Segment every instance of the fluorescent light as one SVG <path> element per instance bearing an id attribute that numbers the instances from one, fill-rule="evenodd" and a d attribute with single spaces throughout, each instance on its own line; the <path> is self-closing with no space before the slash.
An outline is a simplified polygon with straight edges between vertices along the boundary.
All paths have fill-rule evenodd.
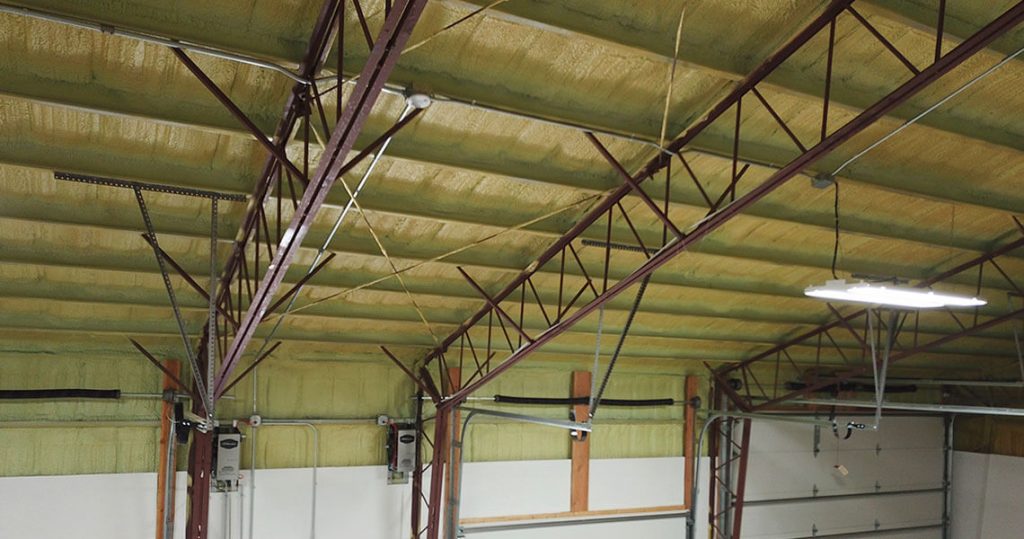
<path id="1" fill-rule="evenodd" d="M 876 284 L 861 282 L 847 284 L 844 279 L 826 281 L 825 285 L 805 288 L 805 296 L 831 300 L 922 309 L 946 307 L 975 307 L 985 305 L 986 301 L 978 298 L 937 292 L 931 290 L 903 287 L 886 284 Z"/>

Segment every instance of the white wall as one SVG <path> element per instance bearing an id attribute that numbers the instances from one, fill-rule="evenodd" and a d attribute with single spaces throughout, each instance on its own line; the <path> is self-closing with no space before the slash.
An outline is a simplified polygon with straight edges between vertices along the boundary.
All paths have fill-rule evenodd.
<path id="1" fill-rule="evenodd" d="M 957 539 L 1018 539 L 1024 536 L 1024 505 L 1021 501 L 1020 494 L 1021 487 L 1024 483 L 1024 458 L 961 452 L 954 452 L 953 477 L 953 504 L 952 527 L 953 537 Z"/>
<path id="2" fill-rule="evenodd" d="M 0 538 L 65 537 L 116 539 L 136 539 L 152 537 L 155 523 L 155 473 L 0 478 Z M 320 468 L 317 475 L 317 538 L 406 539 L 409 535 L 409 509 L 412 497 L 410 485 L 387 485 L 384 466 Z M 569 460 L 468 463 L 465 468 L 463 518 L 568 511 L 570 476 Z M 683 458 L 595 460 L 591 462 L 592 508 L 599 509 L 682 504 Z M 255 539 L 310 538 L 312 469 L 258 470 L 256 477 Z M 669 520 L 563 527 L 544 530 L 477 534 L 486 539 L 512 537 L 586 537 L 590 539 L 621 537 L 622 527 L 643 532 L 643 537 L 682 537 L 683 518 Z M 248 536 L 248 488 L 232 493 L 216 493 L 211 496 L 209 536 L 215 538 L 239 538 Z M 185 474 L 179 473 L 176 501 L 177 537 L 183 537 L 185 509 Z"/>
<path id="3" fill-rule="evenodd" d="M 820 495 L 873 491 L 876 481 L 883 490 L 939 487 L 942 474 L 942 422 L 931 418 L 885 418 L 881 433 L 856 432 L 850 440 L 838 441 L 827 430 L 822 433 L 821 454 L 813 455 L 813 426 L 759 421 L 754 423 L 746 499 L 751 501 L 811 495 L 816 484 Z M 48 477 L 0 477 L 0 537 L 65 537 L 131 539 L 151 537 L 154 529 L 155 474 L 113 474 Z M 938 523 L 941 513 L 941 493 L 894 497 L 876 497 L 746 506 L 743 538 L 778 539 L 810 536 L 814 525 L 820 534 L 872 529 L 877 518 L 883 528 L 918 523 Z M 317 538 L 407 539 L 412 489 L 407 485 L 387 485 L 383 466 L 321 468 L 318 473 Z M 542 461 L 467 463 L 464 473 L 462 518 L 569 511 L 570 461 Z M 959 454 L 955 478 L 960 498 L 957 521 L 964 531 L 954 534 L 957 539 L 1022 537 L 1007 530 L 1024 530 L 1023 516 L 1011 494 L 1024 477 L 1024 468 L 1019 462 Z M 683 458 L 592 460 L 590 506 L 599 509 L 676 505 L 682 502 Z M 311 469 L 277 469 L 257 472 L 255 539 L 310 538 Z M 683 538 L 683 518 L 583 525 L 531 530 L 477 532 L 468 535 L 485 539 L 608 538 L 630 536 L 658 539 Z M 247 527 L 249 492 L 244 487 L 239 493 L 214 495 L 211 501 L 210 538 L 225 537 L 225 519 L 230 511 L 231 538 L 245 537 L 239 527 Z M 703 463 L 697 537 L 706 537 L 706 497 L 708 469 Z M 185 512 L 184 474 L 179 474 L 177 501 L 179 538 Z M 983 513 L 966 503 L 977 498 L 983 492 L 985 530 L 968 516 Z M 877 537 L 928 539 L 941 537 L 939 530 Z M 851 471 L 842 479 L 831 470 L 837 459 Z M 1001 519 L 1009 528 L 997 529 L 990 519 Z"/>

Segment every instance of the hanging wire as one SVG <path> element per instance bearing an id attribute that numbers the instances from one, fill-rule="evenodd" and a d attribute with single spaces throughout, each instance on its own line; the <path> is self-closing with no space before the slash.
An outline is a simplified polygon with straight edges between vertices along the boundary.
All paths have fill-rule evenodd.
<path id="1" fill-rule="evenodd" d="M 682 30 L 686 12 L 685 6 L 681 11 L 676 31 L 674 52 L 668 74 L 668 86 L 664 106 L 660 135 L 658 143 L 659 147 L 664 147 L 666 135 L 669 112 L 673 91 L 678 61 L 679 50 L 681 42 Z"/>
<path id="2" fill-rule="evenodd" d="M 831 264 L 831 272 L 833 279 L 838 279 L 837 272 L 837 262 L 840 244 L 840 193 L 839 184 L 837 178 L 833 177 L 832 180 L 834 192 L 834 246 Z"/>
<path id="3" fill-rule="evenodd" d="M 847 160 L 834 170 L 832 174 L 837 175 L 849 165 L 864 155 L 902 131 L 936 109 L 974 85 L 1017 57 L 1024 53 L 1024 46 L 990 67 L 980 74 L 965 83 L 920 113 L 909 119 L 898 127 Z"/>
<path id="4" fill-rule="evenodd" d="M 441 34 L 468 20 L 493 8 L 509 0 L 493 0 L 490 4 L 481 7 L 445 26 L 439 30 L 423 39 L 403 49 L 402 53 L 405 54 L 422 46 L 437 37 Z"/>
<path id="5" fill-rule="evenodd" d="M 310 302 L 301 306 L 292 308 L 286 313 L 279 313 L 267 318 L 267 320 L 272 320 L 290 313 L 302 311 L 322 303 L 341 298 L 357 291 L 365 289 L 427 264 L 441 261 L 460 253 L 478 246 L 504 234 L 523 229 L 579 206 L 597 201 L 606 193 L 588 195 L 576 201 L 555 209 L 542 215 L 490 234 L 478 240 L 437 256 L 411 264 L 400 269 L 351 288 L 332 293 L 324 297 Z"/>

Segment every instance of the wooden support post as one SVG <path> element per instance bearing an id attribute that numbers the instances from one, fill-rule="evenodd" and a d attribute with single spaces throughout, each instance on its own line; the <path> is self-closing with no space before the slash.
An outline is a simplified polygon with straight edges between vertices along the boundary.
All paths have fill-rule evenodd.
<path id="1" fill-rule="evenodd" d="M 575 513 L 588 511 L 589 487 L 590 442 L 589 434 L 585 439 L 574 438 L 571 443 L 571 485 L 570 512 Z M 589 397 L 591 389 L 591 373 L 587 371 L 573 371 L 572 376 L 571 393 L 572 397 Z M 572 406 L 576 422 L 585 422 L 589 412 L 587 403 Z"/>
<path id="2" fill-rule="evenodd" d="M 694 464 L 699 461 L 696 445 L 697 408 L 693 403 L 699 396 L 699 378 L 693 374 L 685 377 L 685 397 L 683 441 L 684 453 L 684 507 L 688 509 L 693 506 L 692 494 L 694 478 Z"/>
<path id="3" fill-rule="evenodd" d="M 175 465 L 176 442 L 173 430 L 174 401 L 165 399 L 161 405 L 160 422 L 161 428 L 159 442 L 155 535 L 156 539 L 173 539 L 174 503 L 174 496 L 176 464 Z M 180 362 L 173 360 L 165 360 L 163 364 L 167 371 L 175 377 L 180 377 Z M 165 373 L 161 387 L 164 392 L 177 390 L 177 383 Z M 170 498 L 164 495 L 170 491 Z"/>

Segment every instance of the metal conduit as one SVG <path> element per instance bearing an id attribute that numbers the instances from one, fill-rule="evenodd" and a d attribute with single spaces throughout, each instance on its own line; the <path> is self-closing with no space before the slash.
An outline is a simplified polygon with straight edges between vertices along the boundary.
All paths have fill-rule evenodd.
<path id="1" fill-rule="evenodd" d="M 590 423 L 578 423 L 570 421 L 557 420 L 499 411 L 467 407 L 461 407 L 460 409 L 469 413 L 464 420 L 459 439 L 450 444 L 449 453 L 449 463 L 454 463 L 448 467 L 449 473 L 449 483 L 452 493 L 459 493 L 459 498 L 448 500 L 448 521 L 445 532 L 448 539 L 456 539 L 458 535 L 458 524 L 461 501 L 461 491 L 462 471 L 464 460 L 464 440 L 471 422 L 477 415 L 487 415 L 517 421 L 571 430 L 592 432 Z M 455 456 L 455 448 L 459 448 L 457 460 Z M 454 415 L 454 410 L 447 412 Z"/>
<path id="2" fill-rule="evenodd" d="M 1017 417 L 1024 417 L 1024 409 L 1016 408 L 934 404 L 904 403 L 886 401 L 881 404 L 881 409 L 961 414 L 1010 416 Z M 850 400 L 812 399 L 799 398 L 792 401 L 796 403 L 859 408 L 875 408 L 877 403 L 864 401 Z"/>
<path id="3" fill-rule="evenodd" d="M 696 535 L 695 516 L 699 502 L 700 464 L 703 442 L 708 429 L 714 422 L 724 418 L 745 419 L 760 419 L 774 421 L 809 424 L 831 428 L 832 422 L 828 420 L 802 417 L 791 417 L 767 414 L 736 412 L 714 412 L 707 415 L 697 440 L 693 462 L 693 483 L 691 493 L 691 505 L 686 520 L 686 539 L 695 539 Z"/>

